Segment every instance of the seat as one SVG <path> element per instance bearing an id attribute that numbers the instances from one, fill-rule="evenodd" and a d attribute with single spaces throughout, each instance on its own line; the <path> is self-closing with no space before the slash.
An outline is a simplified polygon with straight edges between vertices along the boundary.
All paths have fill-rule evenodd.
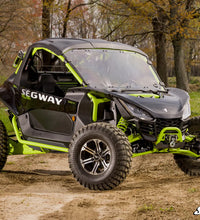
<path id="1" fill-rule="evenodd" d="M 41 74 L 39 77 L 39 90 L 45 93 L 53 94 L 54 95 L 64 97 L 65 94 L 64 93 L 61 89 L 57 86 L 56 81 L 53 76 L 54 75 L 50 74 L 44 73 L 46 74 Z"/>
<path id="2" fill-rule="evenodd" d="M 24 71 L 23 70 L 21 77 L 21 86 L 23 86 L 31 89 L 35 89 L 36 85 L 37 87 L 38 81 L 38 75 L 35 73 L 31 72 L 28 70 Z"/>

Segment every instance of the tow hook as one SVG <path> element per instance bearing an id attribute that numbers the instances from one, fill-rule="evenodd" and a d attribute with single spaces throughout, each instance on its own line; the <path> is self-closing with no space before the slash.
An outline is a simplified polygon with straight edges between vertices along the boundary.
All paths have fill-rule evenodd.
<path id="1" fill-rule="evenodd" d="M 176 127 L 165 127 L 167 128 L 163 128 L 158 136 L 158 138 L 155 144 L 157 149 L 172 148 L 179 148 L 184 146 L 184 143 L 182 133 L 180 129 Z M 184 138 L 185 140 L 185 137 Z"/>
<path id="2" fill-rule="evenodd" d="M 174 148 L 176 144 L 177 140 L 177 135 L 170 135 L 169 138 L 169 144 L 171 148 Z"/>

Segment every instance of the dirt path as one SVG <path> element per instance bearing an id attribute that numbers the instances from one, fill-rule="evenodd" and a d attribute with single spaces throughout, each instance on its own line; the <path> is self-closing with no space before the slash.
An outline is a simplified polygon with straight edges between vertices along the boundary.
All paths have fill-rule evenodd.
<path id="1" fill-rule="evenodd" d="M 115 189 L 110 191 L 91 191 L 80 186 L 72 176 L 69 170 L 67 156 L 66 154 L 48 154 L 44 155 L 24 156 L 9 156 L 7 163 L 0 175 L 0 220 L 37 220 L 53 220 L 57 219 L 62 220 L 81 220 L 110 219 L 114 220 L 151 219 L 199 219 L 200 216 L 194 216 L 193 213 L 200 204 L 200 178 L 194 177 L 189 177 L 181 172 L 174 163 L 172 155 L 148 155 L 138 158 L 133 159 L 131 171 L 125 182 Z"/>

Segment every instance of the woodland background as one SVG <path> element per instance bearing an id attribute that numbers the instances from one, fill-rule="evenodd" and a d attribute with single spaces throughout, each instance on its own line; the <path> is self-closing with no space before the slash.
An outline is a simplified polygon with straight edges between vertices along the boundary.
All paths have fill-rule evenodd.
<path id="1" fill-rule="evenodd" d="M 191 76 L 200 76 L 200 0 L 0 0 L 0 76 L 2 80 L 12 73 L 11 67 L 15 57 L 20 49 L 25 51 L 29 45 L 38 40 L 51 37 L 99 38 L 129 44 L 138 47 L 147 53 L 155 66 L 163 82 L 168 85 L 169 76 L 176 76 L 176 87 L 189 91 L 189 80 Z"/>

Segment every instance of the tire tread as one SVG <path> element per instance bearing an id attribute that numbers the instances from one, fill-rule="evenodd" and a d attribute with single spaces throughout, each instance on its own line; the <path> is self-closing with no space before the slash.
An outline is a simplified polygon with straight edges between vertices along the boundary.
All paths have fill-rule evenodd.
<path id="1" fill-rule="evenodd" d="M 176 154 L 174 155 L 174 159 L 177 165 L 184 173 L 189 175 L 192 176 L 200 176 L 200 161 L 195 158 L 193 158 L 188 156 Z M 192 117 L 189 121 L 189 125 L 188 127 L 189 133 L 194 134 L 198 134 L 199 137 L 200 131 L 200 116 L 196 116 L 198 117 Z"/>
<path id="2" fill-rule="evenodd" d="M 0 171 L 2 170 L 7 160 L 8 151 L 7 138 L 7 132 L 5 127 L 2 121 L 0 121 Z"/>
<path id="3" fill-rule="evenodd" d="M 90 189 L 95 190 L 109 190 L 114 188 L 120 184 L 126 177 L 129 172 L 129 171 L 131 164 L 131 159 L 132 153 L 130 144 L 127 138 L 121 130 L 116 127 L 111 125 L 111 124 L 101 122 L 97 123 L 90 124 L 80 129 L 73 137 L 69 147 L 69 165 L 71 169 L 73 175 L 80 184 Z M 109 138 L 116 141 L 115 142 L 116 152 L 118 156 L 118 160 L 116 164 L 116 168 L 109 177 L 104 181 L 100 183 L 96 184 L 88 182 L 81 180 L 78 173 L 75 169 L 73 165 L 74 161 L 71 158 L 71 152 L 79 137 L 81 135 L 89 131 L 101 131 L 107 134 L 111 137 Z"/>

